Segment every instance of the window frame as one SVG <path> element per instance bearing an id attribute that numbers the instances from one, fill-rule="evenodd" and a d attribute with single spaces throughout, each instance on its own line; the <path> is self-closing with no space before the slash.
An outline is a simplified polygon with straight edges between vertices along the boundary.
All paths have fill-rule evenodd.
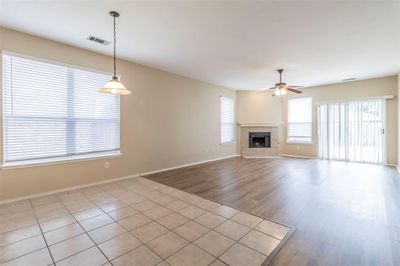
<path id="1" fill-rule="evenodd" d="M 220 124 L 219 122 L 220 128 L 219 136 L 220 135 L 219 139 L 220 145 L 227 145 L 235 143 L 236 139 L 235 120 L 236 115 L 235 112 L 235 98 L 229 96 L 221 95 L 220 98 Z M 222 118 L 222 99 L 225 98 L 232 100 L 233 104 L 233 122 L 231 123 L 223 123 Z M 222 125 L 225 124 L 232 124 L 232 140 L 230 141 L 223 142 L 222 139 Z"/>
<path id="2" fill-rule="evenodd" d="M 120 112 L 121 108 L 120 103 L 120 99 L 118 98 L 117 109 L 118 107 L 119 135 L 118 134 L 119 141 L 119 145 L 118 149 L 113 150 L 97 151 L 85 153 L 81 153 L 66 155 L 53 156 L 42 158 L 23 159 L 15 161 L 6 161 L 6 135 L 7 130 L 5 124 L 6 117 L 4 99 L 4 80 L 3 57 L 4 55 L 18 57 L 24 59 L 36 61 L 63 67 L 95 73 L 102 74 L 112 77 L 112 73 L 66 63 L 23 54 L 3 50 L 0 52 L 1 60 L 1 78 L 3 81 L 0 90 L 0 97 L 2 108 L 1 120 L 2 132 L 1 141 L 2 139 L 1 148 L 1 153 L 2 161 L 0 165 L 0 169 L 28 167 L 42 165 L 48 165 L 73 162 L 82 161 L 93 160 L 118 157 L 122 156 L 121 149 L 121 123 L 120 125 L 121 117 Z M 97 120 L 107 120 L 110 118 L 97 118 Z M 60 118 L 49 118 L 52 119 L 62 119 Z M 62 118 L 67 120 L 70 118 Z M 68 147 L 71 144 L 67 143 Z"/>
<path id="3" fill-rule="evenodd" d="M 312 145 L 313 143 L 313 112 L 312 114 L 313 106 L 313 99 L 311 96 L 308 96 L 304 97 L 300 97 L 292 98 L 287 100 L 287 114 L 286 133 L 286 143 L 291 144 L 299 144 Z M 306 98 L 310 99 L 310 122 L 289 122 L 289 103 L 291 100 L 306 99 Z M 310 125 L 311 130 L 310 133 L 310 140 L 303 141 L 295 140 L 290 140 L 289 137 L 289 124 L 295 124 L 297 123 L 309 123 Z M 295 137 L 297 136 L 292 136 Z"/>

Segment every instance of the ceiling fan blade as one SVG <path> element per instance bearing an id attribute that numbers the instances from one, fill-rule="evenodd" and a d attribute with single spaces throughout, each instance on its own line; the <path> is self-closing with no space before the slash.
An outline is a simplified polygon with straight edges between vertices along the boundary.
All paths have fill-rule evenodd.
<path id="1" fill-rule="evenodd" d="M 304 88 L 304 86 L 293 86 L 291 85 L 288 87 L 293 88 Z"/>
<path id="2" fill-rule="evenodd" d="M 257 94 L 260 93 L 262 93 L 271 89 L 275 89 L 275 87 L 270 87 L 272 88 L 264 88 L 261 90 L 257 92 Z"/>
<path id="3" fill-rule="evenodd" d="M 303 93 L 301 92 L 303 91 L 297 90 L 291 87 L 287 87 L 286 90 L 299 94 Z"/>

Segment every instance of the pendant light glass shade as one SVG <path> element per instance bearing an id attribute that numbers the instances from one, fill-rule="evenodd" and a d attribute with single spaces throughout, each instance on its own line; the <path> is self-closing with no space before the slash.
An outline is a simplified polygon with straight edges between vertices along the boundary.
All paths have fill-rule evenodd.
<path id="1" fill-rule="evenodd" d="M 119 81 L 118 77 L 115 77 L 115 76 L 101 88 L 99 92 L 103 93 L 107 93 L 117 95 L 127 95 L 131 93 L 129 90 L 127 90 L 125 86 Z"/>
<path id="2" fill-rule="evenodd" d="M 119 13 L 115 11 L 110 11 L 110 15 L 113 17 L 114 21 L 114 47 L 113 56 L 114 70 L 114 74 L 111 80 L 104 85 L 98 92 L 105 93 L 116 95 L 126 95 L 130 94 L 130 92 L 119 80 L 116 73 L 116 25 L 115 20 L 116 22 L 116 17 L 119 17 Z"/>

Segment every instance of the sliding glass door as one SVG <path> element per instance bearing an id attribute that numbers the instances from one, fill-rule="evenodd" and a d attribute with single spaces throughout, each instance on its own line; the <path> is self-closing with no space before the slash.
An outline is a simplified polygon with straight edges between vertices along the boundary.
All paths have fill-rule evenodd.
<path id="1" fill-rule="evenodd" d="M 339 102 L 323 103 L 318 105 L 318 142 L 319 158 L 326 159 L 373 163 L 380 164 L 384 163 L 385 159 L 384 147 L 385 105 L 385 100 L 370 100 Z"/>

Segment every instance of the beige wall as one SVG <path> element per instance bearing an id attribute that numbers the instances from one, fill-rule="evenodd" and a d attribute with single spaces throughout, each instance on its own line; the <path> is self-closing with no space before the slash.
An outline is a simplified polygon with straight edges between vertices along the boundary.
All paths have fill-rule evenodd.
<path id="1" fill-rule="evenodd" d="M 304 97 L 311 96 L 313 99 L 313 144 L 290 144 L 286 143 L 286 130 L 283 130 L 282 153 L 294 155 L 312 156 L 313 157 L 317 156 L 317 128 L 316 123 L 317 119 L 316 108 L 316 104 L 323 101 L 356 99 L 380 96 L 389 95 L 397 95 L 398 91 L 397 76 L 387 77 L 321 86 L 306 88 L 301 95 L 289 94 L 283 98 L 281 104 L 278 97 L 272 97 L 270 92 L 257 94 L 256 92 L 237 92 L 237 120 L 239 123 L 260 122 L 274 122 L 283 121 L 285 126 L 287 118 L 287 100 L 296 97 Z M 387 100 L 387 158 L 389 164 L 397 164 L 397 122 L 397 96 L 395 99 Z M 255 116 L 257 120 L 254 122 Z"/>
<path id="2" fill-rule="evenodd" d="M 7 199 L 100 181 L 195 162 L 221 157 L 236 155 L 236 144 L 224 145 L 219 145 L 220 111 L 220 96 L 224 95 L 235 98 L 235 91 L 176 75 L 155 69 L 121 60 L 118 64 L 118 72 L 122 75 L 124 84 L 132 91 L 132 95 L 121 97 L 121 151 L 123 155 L 119 158 L 107 159 L 110 163 L 110 169 L 104 169 L 104 159 L 16 169 L 0 169 L 0 199 Z M 104 71 L 112 72 L 112 58 L 107 56 L 7 29 L 0 28 L 0 49 L 23 54 Z M 2 162 L 2 144 L 0 135 L 0 161 Z"/>
<path id="3" fill-rule="evenodd" d="M 263 93 L 259 93 L 252 91 L 237 91 L 237 95 L 236 99 L 237 105 L 237 123 L 239 124 L 237 130 L 237 140 L 241 140 L 240 139 L 240 124 L 283 124 L 282 102 L 282 98 L 276 97 L 272 97 L 272 93 L 269 91 Z M 279 126 L 278 135 L 279 153 L 283 153 L 283 147 L 284 142 L 283 135 L 283 126 Z M 238 141 L 237 146 L 238 155 L 241 153 L 241 147 L 239 141 Z"/>

